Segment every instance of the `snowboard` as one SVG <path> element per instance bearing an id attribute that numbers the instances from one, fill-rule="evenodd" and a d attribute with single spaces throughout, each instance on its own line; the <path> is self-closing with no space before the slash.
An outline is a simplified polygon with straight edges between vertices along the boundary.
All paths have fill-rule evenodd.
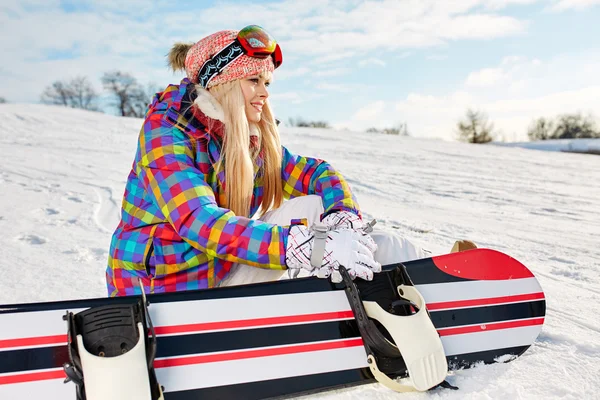
<path id="1" fill-rule="evenodd" d="M 289 397 L 374 382 L 368 367 L 364 344 L 342 285 L 318 278 L 304 278 L 256 284 L 176 293 L 148 295 L 149 311 L 157 337 L 157 352 L 154 366 L 158 382 L 164 387 L 165 400 L 220 399 L 257 399 Z M 405 270 L 426 302 L 430 317 L 441 338 L 450 369 L 468 368 L 479 364 L 510 361 L 529 349 L 541 331 L 545 315 L 545 298 L 541 287 L 531 271 L 512 257 L 490 249 L 475 249 L 403 263 Z M 131 303 L 137 296 L 0 306 L 0 399 L 75 399 L 75 384 L 65 381 L 63 366 L 69 360 L 67 345 L 67 323 L 62 319 L 67 311 L 75 313 L 96 306 Z M 400 265 L 387 265 L 381 274 L 391 276 Z M 380 290 L 396 290 L 390 278 L 389 288 Z"/>

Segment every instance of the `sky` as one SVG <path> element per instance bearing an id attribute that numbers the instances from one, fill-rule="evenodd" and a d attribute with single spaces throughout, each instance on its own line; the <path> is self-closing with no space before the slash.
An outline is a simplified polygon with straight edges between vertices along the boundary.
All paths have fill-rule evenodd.
<path id="1" fill-rule="evenodd" d="M 160 89 L 184 76 L 168 69 L 165 56 L 175 41 L 194 42 L 214 32 L 225 29 L 240 29 L 249 24 L 259 24 L 271 33 L 282 47 L 285 63 L 274 73 L 274 81 L 270 88 L 271 102 L 277 117 L 285 123 L 291 118 L 326 121 L 334 128 L 356 130 L 394 127 L 406 122 L 411 136 L 456 139 L 456 125 L 469 107 L 484 112 L 494 124 L 498 140 L 525 140 L 528 125 L 536 118 L 578 112 L 600 118 L 600 0 L 457 0 L 451 1 L 419 0 L 359 1 L 355 0 L 221 1 L 156 1 L 138 0 L 118 1 L 0 0 L 0 51 L 3 61 L 0 65 L 0 96 L 13 103 L 37 103 L 44 88 L 55 81 L 85 75 L 101 93 L 100 78 L 104 72 L 118 70 L 130 73 L 144 84 L 151 83 Z"/>

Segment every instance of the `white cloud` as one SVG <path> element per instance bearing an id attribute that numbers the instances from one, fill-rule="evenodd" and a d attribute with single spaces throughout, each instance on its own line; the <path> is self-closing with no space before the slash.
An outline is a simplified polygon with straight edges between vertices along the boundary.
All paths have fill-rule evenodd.
<path id="1" fill-rule="evenodd" d="M 320 90 L 337 92 L 342 93 L 350 93 L 356 90 L 355 86 L 351 84 L 341 84 L 321 83 L 316 83 L 315 88 Z"/>
<path id="2" fill-rule="evenodd" d="M 348 51 L 344 52 L 333 52 L 329 54 L 319 56 L 311 60 L 311 64 L 324 64 L 329 63 L 347 58 L 355 57 L 356 53 L 352 51 Z"/>
<path id="3" fill-rule="evenodd" d="M 490 39 L 500 37 L 511 36 L 525 32 L 527 26 L 527 22 L 518 20 L 512 17 L 485 14 L 473 15 L 457 16 L 442 23 L 440 34 L 441 38 L 454 40 L 465 39 Z"/>
<path id="4" fill-rule="evenodd" d="M 377 101 L 366 105 L 357 110 L 353 117 L 353 121 L 362 122 L 368 121 L 371 122 L 375 119 L 381 116 L 385 108 L 385 102 L 381 101 Z"/>
<path id="5" fill-rule="evenodd" d="M 439 54 L 431 54 L 433 55 L 429 55 L 425 58 L 428 60 L 435 61 L 441 61 L 447 59 L 448 57 L 447 55 Z"/>
<path id="6" fill-rule="evenodd" d="M 325 95 L 321 93 L 312 92 L 308 93 L 301 93 L 293 91 L 292 92 L 272 93 L 269 97 L 271 102 L 281 103 L 300 104 L 321 98 Z"/>
<path id="7" fill-rule="evenodd" d="M 466 86 L 473 87 L 486 88 L 501 85 L 508 87 L 513 91 L 524 90 L 527 86 L 527 80 L 534 77 L 538 72 L 542 64 L 540 60 L 536 59 L 529 60 L 518 56 L 508 56 L 503 59 L 499 67 L 487 68 L 471 72 L 466 79 Z"/>
<path id="8" fill-rule="evenodd" d="M 552 5 L 548 9 L 552 11 L 559 12 L 568 10 L 572 9 L 581 10 L 600 4 L 600 0 L 558 0 Z"/>
<path id="9" fill-rule="evenodd" d="M 326 68 L 321 70 L 317 70 L 311 74 L 315 77 L 337 77 L 345 75 L 352 71 L 350 70 L 352 69 L 345 67 L 341 67 L 337 68 Z"/>
<path id="10" fill-rule="evenodd" d="M 485 6 L 490 9 L 497 10 L 505 8 L 512 5 L 526 5 L 535 3 L 541 0 L 487 0 L 485 2 Z"/>
<path id="11" fill-rule="evenodd" d="M 276 79 L 279 80 L 288 79 L 293 77 L 302 76 L 307 74 L 310 73 L 311 69 L 307 67 L 300 67 L 292 69 L 287 69 L 282 65 L 277 71 L 276 75 Z"/>
<path id="12" fill-rule="evenodd" d="M 270 101 L 274 101 L 273 100 L 277 101 L 288 102 L 296 104 L 303 102 L 303 98 L 299 93 L 295 92 L 286 92 L 282 93 L 278 93 L 272 94 L 270 96 Z"/>
<path id="13" fill-rule="evenodd" d="M 365 59 L 359 61 L 358 65 L 361 67 L 372 66 L 380 66 L 385 67 L 386 65 L 385 61 L 381 60 L 382 59 L 372 58 L 373 57 Z"/>
<path id="14" fill-rule="evenodd" d="M 467 86 L 485 87 L 492 86 L 503 80 L 505 76 L 501 68 L 484 68 L 484 69 L 470 73 L 468 77 L 466 82 Z"/>
<path id="15" fill-rule="evenodd" d="M 410 52 L 403 52 L 395 56 L 396 59 L 402 59 L 410 57 L 413 54 Z"/>
<path id="16" fill-rule="evenodd" d="M 473 95 L 467 92 L 462 91 L 458 91 L 448 95 L 437 96 L 431 95 L 425 95 L 417 93 L 410 93 L 405 100 L 398 102 L 395 107 L 395 111 L 403 116 L 403 118 L 408 120 L 411 125 L 414 125 L 413 120 L 429 124 L 439 121 L 444 121 L 457 118 L 467 109 L 473 107 L 477 101 Z M 427 132 L 421 133 L 427 136 Z"/>

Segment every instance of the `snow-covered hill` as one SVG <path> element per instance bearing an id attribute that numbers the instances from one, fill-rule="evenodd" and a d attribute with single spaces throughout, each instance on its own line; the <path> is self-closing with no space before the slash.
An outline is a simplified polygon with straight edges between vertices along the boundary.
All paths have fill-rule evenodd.
<path id="1" fill-rule="evenodd" d="M 548 316 L 542 333 L 534 347 L 515 362 L 481 367 L 456 373 L 448 379 L 462 389 L 456 392 L 443 389 L 423 394 L 398 395 L 376 384 L 311 397 L 322 399 L 501 399 L 560 398 L 587 399 L 598 398 L 600 391 L 600 202 L 600 157 L 586 155 L 535 151 L 519 148 L 475 145 L 374 134 L 315 129 L 283 128 L 282 140 L 293 152 L 327 159 L 347 177 L 367 218 L 377 218 L 381 227 L 417 241 L 434 253 L 448 252 L 455 239 L 470 238 L 479 245 L 508 253 L 528 266 L 538 276 L 547 296 Z M 0 248 L 0 304 L 106 296 L 104 273 L 111 233 L 117 223 L 121 198 L 134 153 L 141 120 L 48 106 L 0 104 L 0 229 L 3 238 Z"/>
<path id="2" fill-rule="evenodd" d="M 589 154 L 600 155 L 600 139 L 557 139 L 551 140 L 529 142 L 507 143 L 494 143 L 495 145 L 511 147 L 519 147 L 529 149 L 548 151 L 567 152 Z"/>

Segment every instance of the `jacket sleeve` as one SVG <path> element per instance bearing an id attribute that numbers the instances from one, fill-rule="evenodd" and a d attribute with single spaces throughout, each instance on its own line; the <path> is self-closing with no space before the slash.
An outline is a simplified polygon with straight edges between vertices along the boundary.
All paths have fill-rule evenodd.
<path id="1" fill-rule="evenodd" d="M 349 211 L 361 216 L 358 204 L 353 195 L 348 184 L 341 174 L 334 169 L 331 165 L 324 161 L 319 159 L 299 156 L 291 153 L 287 148 L 283 147 L 282 154 L 282 175 L 284 196 L 288 199 L 304 195 L 314 194 L 318 195 L 322 198 L 324 209 L 324 216 L 333 211 Z"/>
<path id="2" fill-rule="evenodd" d="M 136 170 L 152 200 L 160 209 L 164 216 L 183 240 L 212 257 L 263 268 L 276 269 L 285 269 L 285 253 L 289 231 L 289 227 L 275 225 L 234 215 L 232 211 L 218 206 L 211 186 L 207 184 L 203 173 L 194 164 L 194 149 L 189 137 L 178 129 L 171 126 L 152 129 L 140 135 L 139 154 Z"/>

